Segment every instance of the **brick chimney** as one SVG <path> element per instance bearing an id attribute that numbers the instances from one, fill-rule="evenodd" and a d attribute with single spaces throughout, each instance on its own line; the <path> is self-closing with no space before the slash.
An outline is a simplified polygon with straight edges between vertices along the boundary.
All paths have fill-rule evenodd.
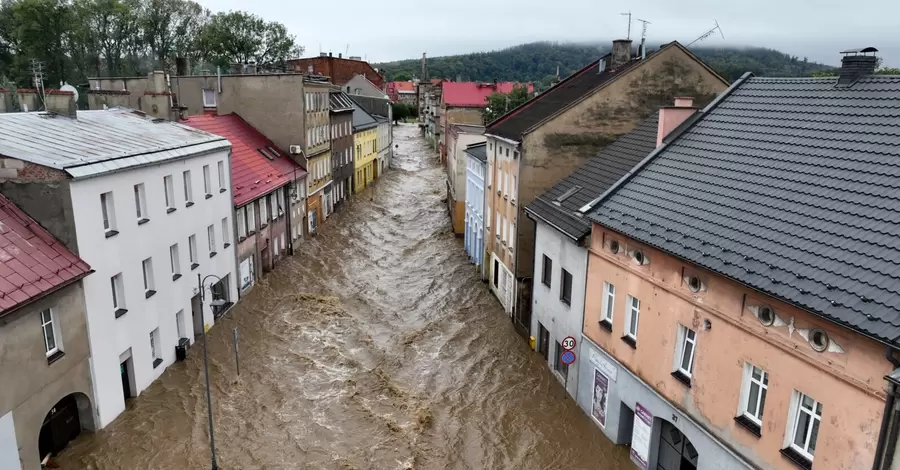
<path id="1" fill-rule="evenodd" d="M 693 106 L 693 97 L 675 97 L 674 106 L 670 106 L 662 107 L 659 112 L 657 140 L 656 147 L 661 145 L 665 137 L 697 111 L 697 108 Z"/>
<path id="2" fill-rule="evenodd" d="M 611 61 L 608 68 L 615 68 L 624 64 L 631 60 L 632 52 L 632 41 L 628 39 L 624 40 L 618 39 L 620 40 L 614 40 L 611 53 Z"/>
<path id="3" fill-rule="evenodd" d="M 44 102 L 46 111 L 52 113 L 63 116 L 74 118 L 76 117 L 76 106 L 73 92 L 53 89 L 47 89 L 45 92 Z"/>
<path id="4" fill-rule="evenodd" d="M 838 85 L 849 86 L 856 82 L 861 77 L 874 74 L 877 64 L 877 57 L 873 54 L 879 50 L 873 47 L 867 47 L 866 48 L 846 50 L 840 53 L 845 55 L 842 59 L 842 65 L 839 72 Z"/>

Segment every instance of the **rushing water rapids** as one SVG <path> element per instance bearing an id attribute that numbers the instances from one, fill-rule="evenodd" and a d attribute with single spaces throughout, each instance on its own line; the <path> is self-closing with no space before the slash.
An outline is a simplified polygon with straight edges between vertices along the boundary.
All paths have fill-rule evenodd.
<path id="1" fill-rule="evenodd" d="M 298 252 L 266 276 L 208 335 L 217 460 L 221 469 L 632 469 L 625 450 L 614 447 L 553 379 L 539 355 L 530 351 L 468 261 L 460 241 L 451 234 L 443 198 L 445 174 L 413 125 L 394 128 L 396 148 L 391 171 L 320 227 L 322 233 L 303 242 Z M 186 362 L 174 364 L 109 426 L 95 434 L 84 434 L 58 457 L 62 469 L 209 469 L 209 446 L 201 342 L 195 343 Z M 235 370 L 232 329 L 239 329 L 240 377 Z"/>

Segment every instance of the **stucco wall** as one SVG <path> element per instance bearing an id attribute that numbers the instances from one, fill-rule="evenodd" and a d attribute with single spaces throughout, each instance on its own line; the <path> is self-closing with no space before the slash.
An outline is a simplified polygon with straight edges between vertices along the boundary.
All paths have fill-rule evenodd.
<path id="1" fill-rule="evenodd" d="M 587 249 L 578 245 L 547 224 L 537 221 L 535 263 L 534 270 L 532 320 L 530 327 L 531 335 L 540 341 L 538 323 L 542 324 L 550 333 L 549 356 L 547 362 L 556 377 L 563 382 L 563 376 L 553 369 L 556 361 L 555 342 L 562 342 L 563 338 L 571 336 L 580 342 L 584 307 L 587 255 Z M 567 305 L 560 300 L 562 281 L 562 268 L 572 274 L 571 304 Z M 568 370 L 568 379 L 565 383 L 568 394 L 575 396 L 578 384 L 578 368 L 572 365 Z M 552 260 L 552 266 L 550 288 L 542 283 L 542 265 L 544 254 Z"/>
<path id="2" fill-rule="evenodd" d="M 0 191 L 49 231 L 74 253 L 79 253 L 72 211 L 72 203 L 68 178 L 63 172 L 34 164 L 18 161 L 21 168 L 17 173 L 4 175 L 14 177 L 10 179 L 0 179 Z M 4 159 L 4 166 L 16 166 L 11 163 L 15 159 Z"/>
<path id="3" fill-rule="evenodd" d="M 884 403 L 883 376 L 891 371 L 881 345 L 812 315 L 595 225 L 592 236 L 587 291 L 601 293 L 604 280 L 617 286 L 612 333 L 598 327 L 603 295 L 587 295 L 585 306 L 584 333 L 672 403 L 762 468 L 795 468 L 778 451 L 783 449 L 792 391 L 802 392 L 821 402 L 824 407 L 814 463 L 816 467 L 845 470 L 871 467 Z M 770 373 L 761 439 L 736 424 L 744 364 L 748 362 Z M 679 323 L 696 331 L 697 338 L 692 385 L 690 389 L 671 376 L 677 346 L 676 336 Z M 625 307 L 627 294 L 641 300 L 636 350 L 621 340 L 625 327 Z M 843 352 L 816 352 L 803 337 L 804 330 L 822 327 Z M 626 252 L 614 256 L 607 247 L 614 238 L 629 252 L 641 248 L 651 263 L 639 266 Z M 766 328 L 753 312 L 759 305 L 771 306 L 782 321 Z M 706 286 L 697 294 L 688 289 L 683 276 L 697 275 Z"/>
<path id="4" fill-rule="evenodd" d="M 59 400 L 72 393 L 80 393 L 87 397 L 92 397 L 90 359 L 83 289 L 79 282 L 39 300 L 33 304 L 0 320 L 0 342 L 3 360 L 0 364 L 0 383 L 3 391 L 0 395 L 0 416 L 11 410 L 15 423 L 15 434 L 19 449 L 18 454 L 24 469 L 39 469 L 38 436 L 45 417 Z M 66 355 L 49 365 L 43 344 L 40 311 L 51 308 L 58 323 L 58 347 Z M 92 408 L 83 409 L 82 426 L 89 430 L 94 430 L 96 421 Z"/>

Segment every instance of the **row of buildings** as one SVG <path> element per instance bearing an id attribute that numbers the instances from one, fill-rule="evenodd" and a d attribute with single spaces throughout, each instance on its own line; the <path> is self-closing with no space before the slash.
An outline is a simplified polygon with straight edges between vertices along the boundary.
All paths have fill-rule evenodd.
<path id="1" fill-rule="evenodd" d="M 302 256 L 305 239 L 314 235 L 331 215 L 390 168 L 391 154 L 391 105 L 384 93 L 354 94 L 372 82 L 365 74 L 332 72 L 349 78 L 340 82 L 316 69 L 317 57 L 305 72 L 184 75 L 153 72 L 147 77 L 93 78 L 86 92 L 90 110 L 76 110 L 74 92 L 56 90 L 0 90 L 0 101 L 8 112 L 0 114 L 0 382 L 0 469 L 36 469 L 82 431 L 102 429 L 182 355 L 265 275 L 287 256 Z M 361 61 L 340 59 L 356 69 L 369 67 Z"/>
<path id="2" fill-rule="evenodd" d="M 462 227 L 453 225 L 471 259 L 516 326 L 568 392 L 611 442 L 628 447 L 634 466 L 646 469 L 895 469 L 900 402 L 900 294 L 896 288 L 900 251 L 896 245 L 900 120 L 900 77 L 876 74 L 875 48 L 845 51 L 837 77 L 767 78 L 748 73 L 730 84 L 676 41 L 651 51 L 619 39 L 608 53 L 485 127 L 452 123 L 446 131 L 448 183 L 465 204 Z"/>

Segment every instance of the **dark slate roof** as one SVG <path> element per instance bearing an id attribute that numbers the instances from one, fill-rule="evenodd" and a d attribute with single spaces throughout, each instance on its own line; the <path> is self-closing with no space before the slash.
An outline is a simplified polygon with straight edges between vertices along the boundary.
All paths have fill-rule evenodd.
<path id="1" fill-rule="evenodd" d="M 485 163 L 487 160 L 486 142 L 479 142 L 481 143 L 471 144 L 466 147 L 465 153 L 469 155 L 483 163 Z"/>
<path id="2" fill-rule="evenodd" d="M 553 226 L 572 239 L 579 241 L 591 233 L 591 222 L 578 210 L 602 194 L 643 159 L 655 149 L 658 125 L 658 113 L 642 122 L 631 132 L 622 136 L 566 178 L 538 197 L 525 208 L 527 213 Z M 559 197 L 566 195 L 569 190 L 573 192 L 560 202 L 556 202 Z"/>
<path id="3" fill-rule="evenodd" d="M 895 344 L 900 333 L 900 76 L 866 76 L 850 87 L 836 87 L 837 78 L 757 78 L 747 75 L 716 101 L 698 121 L 631 175 L 617 183 L 591 212 L 589 218 L 605 226 L 876 339 Z"/>
<path id="4" fill-rule="evenodd" d="M 607 67 L 604 72 L 598 73 L 600 60 L 605 60 L 608 65 L 610 61 L 611 54 L 607 54 L 576 72 L 551 88 L 502 116 L 488 125 L 486 133 L 518 141 L 532 127 L 585 97 L 597 89 L 621 76 L 643 61 L 639 58 L 635 58 L 623 65 L 613 68 Z M 661 50 L 678 44 L 674 42 L 648 54 L 644 60 L 648 59 Z"/>
<path id="5" fill-rule="evenodd" d="M 352 117 L 352 126 L 354 132 L 371 128 L 377 127 L 377 122 L 373 117 L 354 102 L 354 109 Z"/>

